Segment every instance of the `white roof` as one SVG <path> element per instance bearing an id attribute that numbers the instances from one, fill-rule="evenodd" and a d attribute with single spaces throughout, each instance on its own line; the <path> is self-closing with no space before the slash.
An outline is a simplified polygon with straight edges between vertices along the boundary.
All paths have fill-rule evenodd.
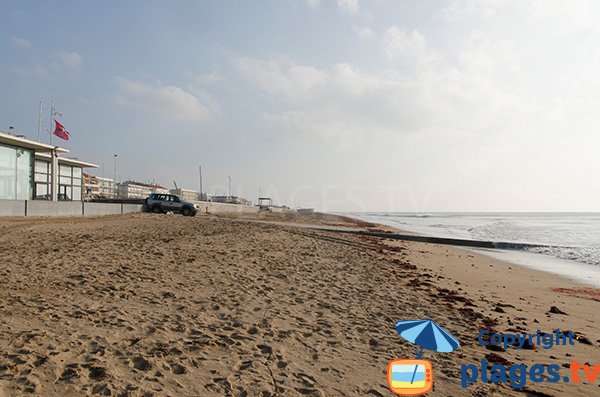
<path id="1" fill-rule="evenodd" d="M 95 164 L 82 161 L 76 159 L 72 159 L 60 157 L 58 157 L 58 163 L 63 164 L 85 168 L 99 168 L 99 166 Z M 41 153 L 36 153 L 35 155 L 36 159 L 47 161 L 51 161 L 51 157 L 49 154 Z"/>
<path id="2" fill-rule="evenodd" d="M 6 131 L 0 130 L 0 144 L 5 144 L 22 148 L 42 152 L 48 152 L 54 149 L 58 152 L 66 153 L 70 150 L 54 145 L 47 144 L 32 140 L 20 137 L 15 136 Z"/>

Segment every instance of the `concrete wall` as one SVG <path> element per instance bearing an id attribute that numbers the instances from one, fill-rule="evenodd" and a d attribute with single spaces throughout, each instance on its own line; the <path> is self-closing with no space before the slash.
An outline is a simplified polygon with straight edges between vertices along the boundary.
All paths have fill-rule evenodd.
<path id="1" fill-rule="evenodd" d="M 85 202 L 83 206 L 83 215 L 93 216 L 94 215 L 122 214 L 122 209 L 120 204 L 103 203 L 99 203 Z"/>
<path id="2" fill-rule="evenodd" d="M 41 200 L 0 200 L 0 216 L 79 216 L 110 215 L 136 212 L 140 212 L 142 206 L 137 204 L 103 203 L 80 202 L 76 201 L 70 202 L 56 202 Z"/>
<path id="3" fill-rule="evenodd" d="M 26 200 L 0 200 L 0 216 L 21 216 L 25 215 Z"/>
<path id="4" fill-rule="evenodd" d="M 104 203 L 80 202 L 75 201 L 71 202 L 56 202 L 40 200 L 0 200 L 0 216 L 80 216 L 84 215 L 87 216 L 121 214 L 141 211 L 142 205 L 136 204 Z M 259 207 L 253 206 L 194 201 L 200 208 L 199 215 L 207 213 L 212 214 L 236 214 L 255 213 L 259 211 Z"/>
<path id="5" fill-rule="evenodd" d="M 136 212 L 140 212 L 142 207 L 142 205 L 134 204 L 121 204 L 121 212 L 122 214 Z"/>
<path id="6" fill-rule="evenodd" d="M 207 213 L 211 214 L 234 213 L 240 214 L 247 213 L 257 213 L 260 207 L 252 206 L 221 203 L 200 201 L 193 201 L 193 203 L 198 205 L 200 208 L 198 212 L 199 214 L 203 214 Z"/>
<path id="7" fill-rule="evenodd" d="M 26 214 L 28 216 L 73 216 L 77 215 L 81 216 L 83 207 L 82 202 L 75 201 L 71 202 L 66 201 L 62 202 L 60 201 L 56 202 L 40 200 L 28 200 Z"/>

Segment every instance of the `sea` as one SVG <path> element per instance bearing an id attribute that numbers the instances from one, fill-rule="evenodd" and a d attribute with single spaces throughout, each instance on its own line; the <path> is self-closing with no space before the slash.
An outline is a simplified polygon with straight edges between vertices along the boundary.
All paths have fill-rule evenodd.
<path id="1" fill-rule="evenodd" d="M 409 232 L 425 236 L 467 239 L 510 244 L 497 244 L 507 249 L 473 249 L 483 254 L 517 264 L 553 273 L 572 280 L 585 283 L 600 288 L 600 213 L 407 213 L 385 212 L 343 213 L 344 215 L 371 222 L 391 226 Z"/>

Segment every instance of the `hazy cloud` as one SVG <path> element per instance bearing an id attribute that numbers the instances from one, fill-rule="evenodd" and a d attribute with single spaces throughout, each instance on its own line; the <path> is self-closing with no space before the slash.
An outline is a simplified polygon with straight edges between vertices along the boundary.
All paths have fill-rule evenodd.
<path id="1" fill-rule="evenodd" d="M 242 58 L 236 61 L 236 68 L 243 76 L 262 90 L 270 94 L 296 99 L 306 98 L 315 89 L 324 83 L 326 79 L 325 73 L 312 66 L 297 65 L 289 61 L 264 60 L 248 58 Z"/>
<path id="2" fill-rule="evenodd" d="M 391 58 L 405 58 L 415 62 L 426 62 L 435 60 L 436 56 L 432 51 L 427 48 L 426 40 L 425 36 L 416 30 L 409 33 L 405 29 L 395 26 L 387 28 L 382 40 L 383 51 Z"/>
<path id="3" fill-rule="evenodd" d="M 40 65 L 36 65 L 36 66 L 30 69 L 18 67 L 8 67 L 8 70 L 12 73 L 19 76 L 31 78 L 31 77 L 42 78 L 48 76 L 48 70 L 44 66 Z"/>
<path id="4" fill-rule="evenodd" d="M 197 74 L 190 72 L 189 71 L 184 74 L 186 78 L 194 82 L 202 84 L 209 84 L 220 83 L 226 80 L 226 78 L 224 74 L 217 70 L 218 71 L 213 71 L 209 73 L 205 73 Z"/>
<path id="5" fill-rule="evenodd" d="M 307 4 L 313 9 L 319 6 L 320 2 L 320 0 L 306 0 Z"/>
<path id="6" fill-rule="evenodd" d="M 339 8 L 343 10 L 345 12 L 353 14 L 357 13 L 359 9 L 359 4 L 358 0 L 337 0 L 337 4 Z"/>
<path id="7" fill-rule="evenodd" d="M 116 98 L 117 103 L 121 105 L 134 107 L 152 113 L 157 114 L 162 118 L 166 120 L 191 121 L 206 121 L 211 118 L 211 111 L 207 105 L 201 103 L 200 99 L 195 95 L 177 86 L 169 85 L 165 85 L 159 82 L 151 84 L 129 80 L 122 78 L 118 78 L 118 82 L 120 91 Z"/>
<path id="8" fill-rule="evenodd" d="M 404 57 L 404 68 L 365 72 L 357 65 L 342 63 L 323 69 L 308 65 L 299 65 L 290 61 L 250 59 L 246 57 L 237 65 L 243 76 L 267 94 L 280 101 L 286 109 L 279 112 L 265 111 L 265 119 L 288 133 L 292 139 L 313 142 L 325 142 L 341 147 L 360 146 L 365 138 L 374 138 L 383 144 L 395 141 L 408 134 L 437 131 L 436 133 L 456 133 L 466 136 L 473 134 L 493 134 L 499 131 L 505 131 L 516 125 L 529 129 L 523 123 L 527 115 L 536 111 L 537 105 L 516 87 L 499 84 L 492 77 L 473 72 L 470 66 L 456 65 L 428 48 L 425 37 L 417 31 L 409 33 L 397 27 L 391 27 L 382 40 L 382 51 L 392 57 Z M 503 115 L 511 115 L 510 120 L 502 120 Z"/>
<path id="9" fill-rule="evenodd" d="M 15 46 L 27 49 L 34 49 L 33 45 L 26 39 L 15 35 L 11 35 L 10 38 L 11 41 Z"/>
<path id="10" fill-rule="evenodd" d="M 365 41 L 371 39 L 375 37 L 375 33 L 370 28 L 366 27 L 362 28 L 355 28 L 356 33 L 358 38 L 362 41 Z"/>
<path id="11" fill-rule="evenodd" d="M 71 71 L 78 71 L 83 59 L 83 58 L 79 53 L 75 52 L 63 52 L 59 55 L 63 66 L 67 69 Z"/>

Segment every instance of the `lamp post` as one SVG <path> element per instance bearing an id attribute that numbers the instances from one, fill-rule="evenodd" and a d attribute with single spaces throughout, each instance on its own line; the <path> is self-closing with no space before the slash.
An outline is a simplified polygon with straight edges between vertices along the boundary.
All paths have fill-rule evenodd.
<path id="1" fill-rule="evenodd" d="M 203 194 L 202 177 L 202 168 L 200 164 L 199 167 L 199 200 L 201 201 L 205 200 L 203 198 Z"/>
<path id="2" fill-rule="evenodd" d="M 229 188 L 228 193 L 228 201 L 232 200 L 231 199 L 231 176 L 228 176 L 228 184 Z"/>
<path id="3" fill-rule="evenodd" d="M 114 197 L 112 198 L 117 198 L 117 159 L 118 155 L 116 154 L 114 154 L 114 170 L 113 168 L 114 174 L 113 173 L 114 181 Z"/>

